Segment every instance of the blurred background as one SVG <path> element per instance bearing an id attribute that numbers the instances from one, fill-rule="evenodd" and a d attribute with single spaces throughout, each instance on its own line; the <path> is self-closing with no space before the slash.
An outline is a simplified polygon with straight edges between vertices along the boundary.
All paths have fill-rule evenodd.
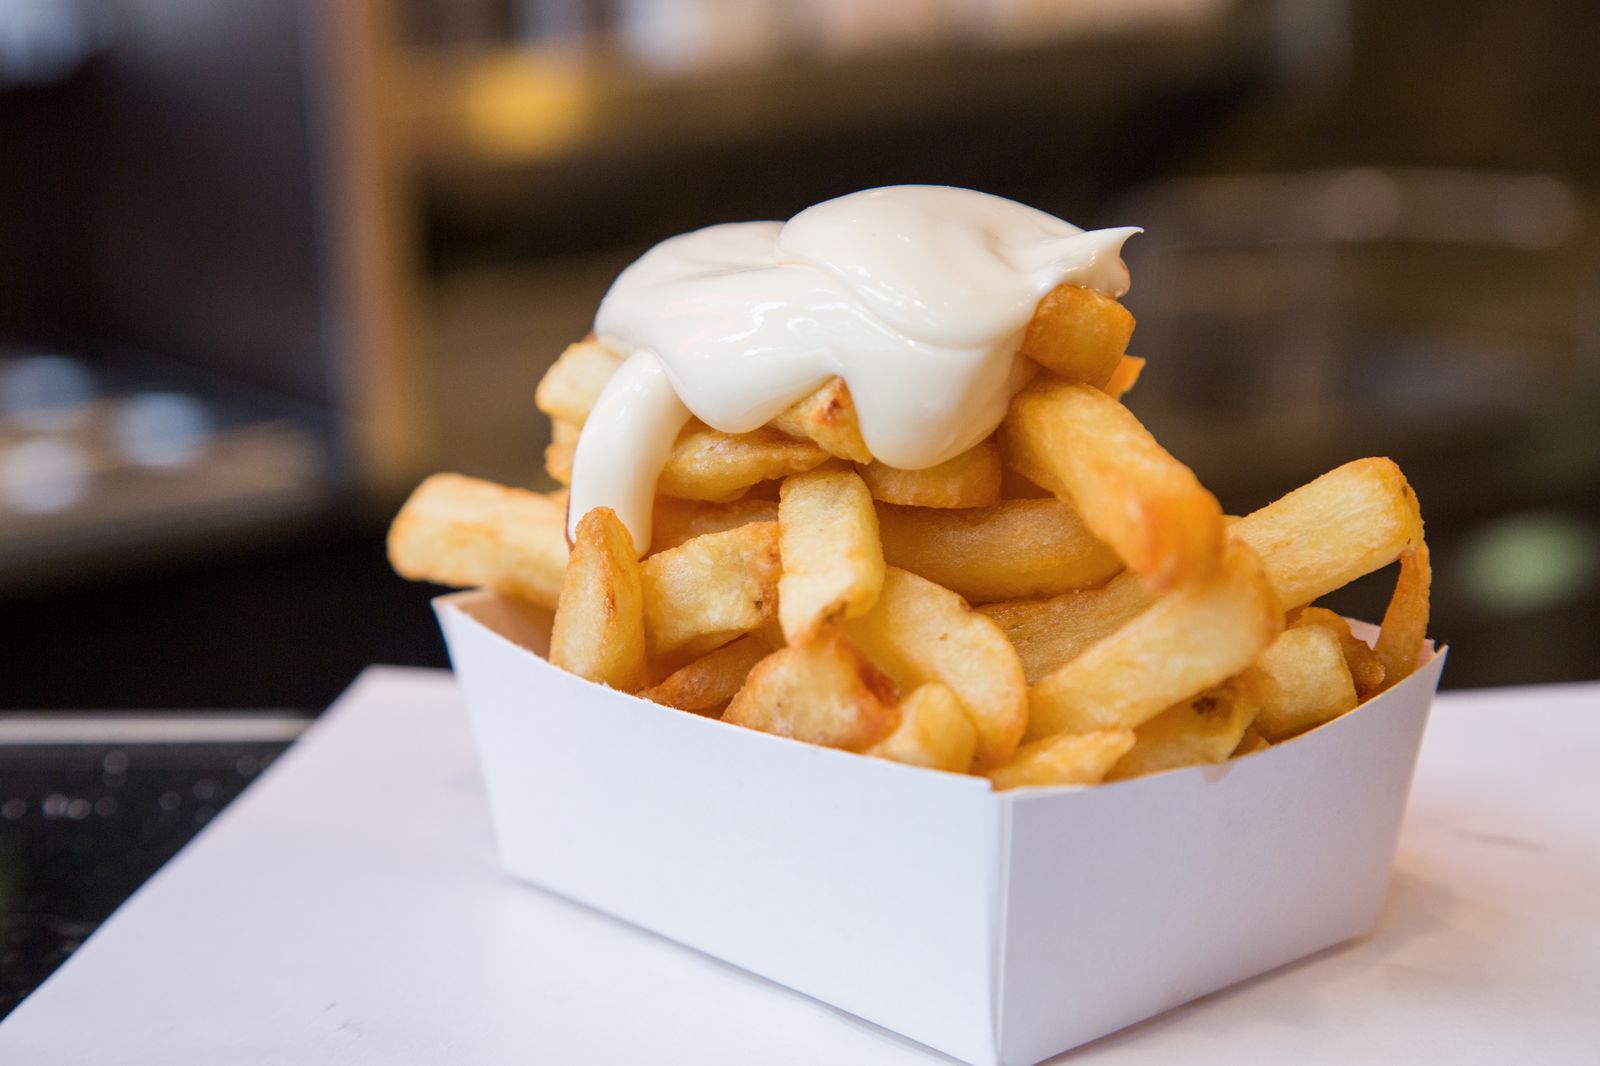
<path id="1" fill-rule="evenodd" d="M 0 0 L 0 709 L 33 710 L 31 741 L 0 757 L 0 912 L 13 878 L 0 973 L 36 970 L 72 947 L 118 883 L 152 869 L 370 661 L 444 665 L 425 589 L 391 576 L 381 546 L 388 515 L 421 474 L 449 468 L 541 488 L 545 426 L 532 407 L 533 385 L 566 342 L 581 337 L 614 273 L 657 239 L 713 221 L 772 218 L 856 188 L 900 182 L 956 183 L 1014 197 L 1084 225 L 1144 225 L 1129 249 L 1138 352 L 1151 363 L 1129 406 L 1239 514 L 1351 457 L 1387 453 L 1404 465 L 1422 499 L 1437 568 L 1435 634 L 1454 645 L 1447 687 L 1600 678 L 1600 19 L 1592 2 L 1361 0 Z M 135 734 L 133 748 L 67 721 L 70 709 L 184 709 L 195 732 Z M 1377 618 L 1393 578 L 1385 573 L 1341 593 L 1332 606 Z M 134 859 L 108 859 L 104 836 L 135 828 L 147 845 Z M 60 904 L 60 883 L 84 886 L 77 904 Z M 252 708 L 255 716 L 201 715 L 204 708 Z"/>

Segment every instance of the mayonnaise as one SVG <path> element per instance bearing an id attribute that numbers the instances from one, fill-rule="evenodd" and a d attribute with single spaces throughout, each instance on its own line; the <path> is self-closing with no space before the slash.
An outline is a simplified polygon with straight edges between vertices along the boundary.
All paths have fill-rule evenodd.
<path id="1" fill-rule="evenodd" d="M 663 241 L 622 272 L 600 305 L 594 329 L 601 341 L 627 357 L 587 417 L 574 457 L 569 507 L 569 536 L 589 508 L 611 506 L 628 528 L 641 555 L 649 546 L 655 485 L 677 436 L 691 415 L 722 431 L 738 434 L 761 426 L 836 375 L 848 384 L 866 444 L 877 460 L 910 471 L 936 465 L 984 440 L 998 426 L 1021 380 L 1019 339 L 1041 296 L 1065 280 L 1118 297 L 1129 287 L 1120 249 L 1134 227 L 1085 232 L 1059 219 L 1001 197 L 945 186 L 896 186 L 850 194 L 806 209 L 786 223 L 758 222 L 714 226 Z"/>

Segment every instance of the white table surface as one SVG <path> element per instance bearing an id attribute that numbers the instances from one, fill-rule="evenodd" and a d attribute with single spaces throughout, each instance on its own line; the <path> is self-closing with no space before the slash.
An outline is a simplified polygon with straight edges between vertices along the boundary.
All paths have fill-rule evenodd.
<path id="1" fill-rule="evenodd" d="M 785 1063 L 937 1063 L 951 1060 L 818 1003 L 552 895 L 507 881 L 497 869 L 462 705 L 446 673 L 375 668 L 253 787 L 151 881 L 0 1026 L 0 1062 L 6 1066 L 280 1064 Z M 1386 916 L 1376 934 L 1180 1008 L 1061 1057 L 1072 1064 L 1147 1063 L 1600 1063 L 1600 685 L 1491 690 L 1440 696 L 1423 750 Z"/>

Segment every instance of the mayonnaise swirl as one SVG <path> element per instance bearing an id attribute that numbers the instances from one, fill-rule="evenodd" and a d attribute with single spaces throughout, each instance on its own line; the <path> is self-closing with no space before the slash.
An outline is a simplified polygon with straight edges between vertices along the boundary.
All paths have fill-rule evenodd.
<path id="1" fill-rule="evenodd" d="M 944 186 L 897 186 L 854 193 L 806 209 L 786 223 L 758 222 L 714 226 L 662 241 L 621 273 L 600 305 L 594 329 L 603 342 L 628 358 L 603 391 L 586 421 L 575 451 L 569 507 L 569 535 L 589 508 L 606 505 L 616 511 L 642 554 L 649 546 L 654 487 L 677 436 L 692 414 L 715 429 L 736 434 L 758 428 L 836 375 L 848 383 L 868 449 L 887 465 L 914 470 L 936 465 L 979 443 L 997 427 L 1022 379 L 1017 346 L 1041 296 L 1065 280 L 1118 297 L 1129 287 L 1120 249 L 1135 227 L 1085 232 L 1057 218 L 1001 197 Z"/>

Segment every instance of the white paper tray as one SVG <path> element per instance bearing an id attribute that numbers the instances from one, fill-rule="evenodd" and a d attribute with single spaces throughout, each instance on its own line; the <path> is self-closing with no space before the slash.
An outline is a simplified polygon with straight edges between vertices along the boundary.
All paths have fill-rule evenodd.
<path id="1" fill-rule="evenodd" d="M 1402 684 L 1316 731 L 1242 759 L 1089 788 L 1045 788 L 993 793 L 984 779 L 929 771 L 791 741 L 659 706 L 576 678 L 545 662 L 550 615 L 480 591 L 439 598 L 437 609 L 471 716 L 503 864 L 511 874 L 715 956 L 974 1064 L 1030 1064 L 1179 1004 L 1371 930 L 1380 912 L 1420 739 L 1444 659 L 1442 650 Z"/>

